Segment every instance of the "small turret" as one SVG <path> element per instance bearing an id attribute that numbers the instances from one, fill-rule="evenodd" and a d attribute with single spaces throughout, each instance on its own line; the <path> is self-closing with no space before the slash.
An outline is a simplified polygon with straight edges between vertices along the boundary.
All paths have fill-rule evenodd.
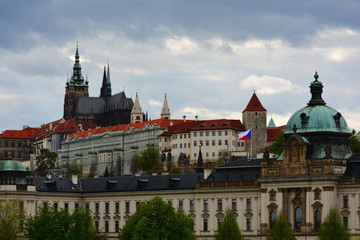
<path id="1" fill-rule="evenodd" d="M 139 123 L 144 121 L 143 120 L 144 115 L 141 109 L 139 100 L 138 95 L 138 93 L 136 93 L 136 97 L 135 100 L 131 113 L 131 124 L 135 123 Z"/>
<path id="2" fill-rule="evenodd" d="M 161 114 L 161 118 L 164 119 L 170 119 L 171 116 L 170 111 L 168 105 L 167 99 L 167 95 L 165 93 L 165 96 L 162 110 Z"/>

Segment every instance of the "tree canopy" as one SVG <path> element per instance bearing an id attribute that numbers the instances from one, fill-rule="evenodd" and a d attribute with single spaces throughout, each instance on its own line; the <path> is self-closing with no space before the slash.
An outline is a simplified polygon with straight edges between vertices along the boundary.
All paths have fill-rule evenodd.
<path id="1" fill-rule="evenodd" d="M 334 209 L 331 209 L 326 217 L 324 222 L 321 227 L 319 231 L 318 239 L 321 240 L 350 240 L 350 236 L 348 232 L 343 224 L 343 222 L 339 212 L 336 208 L 332 208 Z"/>
<path id="2" fill-rule="evenodd" d="M 21 202 L 17 200 L 13 200 L 9 201 L 1 201 L 0 204 L 0 240 L 14 240 L 18 239 L 17 235 L 21 227 L 20 225 L 22 221 L 24 218 L 24 213 L 21 206 L 22 202 Z"/>
<path id="3" fill-rule="evenodd" d="M 56 210 L 50 205 L 45 201 L 39 208 L 35 216 L 31 216 L 27 218 L 25 224 L 24 235 L 27 239 L 32 240 L 60 240 L 65 239 L 70 240 L 87 239 L 91 240 L 97 238 L 97 234 L 94 228 L 91 216 L 89 210 L 82 207 L 76 208 L 74 212 L 71 215 L 66 209 Z"/>
<path id="4" fill-rule="evenodd" d="M 282 154 L 283 150 L 283 145 L 285 141 L 283 134 L 283 132 L 279 132 L 276 136 L 275 141 L 272 145 L 268 147 L 269 152 L 275 154 L 279 156 Z"/>
<path id="5" fill-rule="evenodd" d="M 79 164 L 75 161 L 77 160 L 73 160 L 71 164 L 67 167 L 65 174 L 65 178 L 66 177 L 70 178 L 72 175 L 76 175 L 81 176 L 82 174 L 82 170 L 80 165 L 79 167 Z"/>
<path id="6" fill-rule="evenodd" d="M 157 147 L 153 145 L 152 145 L 148 147 L 148 148 L 141 152 L 136 161 L 137 168 L 138 168 L 149 173 L 151 173 L 156 172 L 161 170 L 161 166 L 160 157 L 159 151 Z"/>
<path id="7" fill-rule="evenodd" d="M 243 237 L 240 229 L 236 220 L 236 216 L 232 210 L 228 209 L 225 212 L 225 214 L 222 219 L 222 222 L 216 235 L 215 234 L 215 239 L 218 240 L 243 240 Z"/>
<path id="8" fill-rule="evenodd" d="M 276 218 L 274 225 L 271 228 L 267 237 L 267 240 L 296 240 L 296 239 L 290 225 L 289 224 L 284 215 L 280 213 Z"/>
<path id="9" fill-rule="evenodd" d="M 57 154 L 52 152 L 46 152 L 45 154 L 38 157 L 36 161 L 36 164 L 34 172 L 35 175 L 45 177 L 48 172 L 49 169 L 51 169 L 55 168 L 55 163 L 57 159 Z"/>
<path id="10" fill-rule="evenodd" d="M 185 240 L 196 240 L 193 230 L 194 223 L 192 219 L 180 212 L 176 212 L 172 206 L 159 197 L 154 197 L 150 202 L 141 202 L 138 207 L 137 212 L 132 215 L 128 220 L 126 225 L 120 230 L 118 239 L 121 240 Z"/>
<path id="11" fill-rule="evenodd" d="M 360 152 L 360 132 L 355 132 L 357 131 L 353 130 L 351 136 L 349 138 L 349 142 L 350 148 L 352 152 Z"/>

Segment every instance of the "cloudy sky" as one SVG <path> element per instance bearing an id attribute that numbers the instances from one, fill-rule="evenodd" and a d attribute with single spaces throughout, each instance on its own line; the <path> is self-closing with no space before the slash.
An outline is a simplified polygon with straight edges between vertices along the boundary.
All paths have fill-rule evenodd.
<path id="1" fill-rule="evenodd" d="M 345 117 L 350 128 L 360 129 L 360 13 L 360 1 L 335 1 L 330 0 L 316 1 L 278 1 L 186 0 L 171 1 L 159 0 L 123 0 L 85 1 L 63 0 L 31 1 L 10 0 L 1 2 L 0 15 L 0 131 L 7 129 L 21 129 L 23 125 L 35 126 L 62 118 L 66 77 L 71 75 L 77 40 L 79 45 L 83 75 L 88 75 L 90 96 L 99 96 L 104 64 L 110 63 L 113 94 L 125 90 L 126 96 L 134 98 L 138 91 L 143 111 L 148 111 L 152 119 L 159 118 L 163 99 L 166 92 L 173 119 L 185 115 L 192 120 L 197 114 L 200 119 L 231 118 L 239 119 L 254 90 L 277 125 L 285 124 L 293 112 L 306 105 L 310 98 L 309 83 L 314 80 L 313 73 L 317 70 L 324 85 L 323 97 L 327 104 L 341 112 Z"/>

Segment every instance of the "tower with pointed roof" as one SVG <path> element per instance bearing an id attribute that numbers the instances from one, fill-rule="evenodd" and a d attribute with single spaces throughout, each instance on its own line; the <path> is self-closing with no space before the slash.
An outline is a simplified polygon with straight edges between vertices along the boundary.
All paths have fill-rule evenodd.
<path id="1" fill-rule="evenodd" d="M 78 49 L 78 45 L 76 48 L 75 58 L 75 62 L 73 66 L 73 73 L 71 77 L 67 79 L 66 86 L 66 90 L 64 102 L 64 112 L 63 116 L 65 120 L 71 119 L 75 117 L 75 109 L 78 102 L 79 97 L 84 96 L 88 97 L 89 96 L 88 91 L 88 80 L 83 78 L 81 71 L 80 57 Z"/>
<path id="2" fill-rule="evenodd" d="M 255 92 L 254 92 L 252 96 L 245 109 L 243 110 L 242 115 L 243 124 L 247 130 L 252 129 L 252 150 L 253 156 L 250 158 L 255 158 L 257 153 L 261 152 L 264 149 L 266 141 L 267 129 L 266 122 L 267 124 L 267 111 L 262 105 L 260 101 Z M 250 152 L 250 141 L 246 141 L 246 147 L 248 152 Z"/>
<path id="3" fill-rule="evenodd" d="M 164 119 L 170 119 L 171 117 L 170 111 L 168 106 L 167 95 L 165 94 L 164 102 L 163 105 L 161 114 L 161 118 Z"/>
<path id="4" fill-rule="evenodd" d="M 104 67 L 103 79 L 102 86 L 100 92 L 100 97 L 104 97 L 106 99 L 110 98 L 112 94 L 110 78 L 110 74 L 109 65 L 108 63 L 107 70 L 107 74 L 106 71 L 106 67 Z"/>
<path id="5" fill-rule="evenodd" d="M 144 115 L 141 109 L 140 103 L 139 100 L 138 94 L 136 93 L 135 103 L 134 104 L 131 113 L 131 124 L 143 122 L 144 118 Z"/>

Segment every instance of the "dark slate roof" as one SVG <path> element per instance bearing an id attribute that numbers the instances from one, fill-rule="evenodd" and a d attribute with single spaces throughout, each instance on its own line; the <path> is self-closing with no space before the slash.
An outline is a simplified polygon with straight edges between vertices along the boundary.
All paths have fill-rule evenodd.
<path id="1" fill-rule="evenodd" d="M 358 153 L 353 153 L 353 154 L 347 161 L 347 166 L 346 170 L 344 174 L 344 176 L 360 176 L 360 152 L 356 152 Z"/>
<path id="2" fill-rule="evenodd" d="M 32 179 L 33 183 L 36 187 L 36 191 L 41 192 L 53 192 L 74 193 L 79 193 L 81 192 L 79 186 L 72 183 L 72 181 L 68 178 L 51 178 L 51 179 L 44 177 L 28 177 L 28 179 Z"/>
<path id="3" fill-rule="evenodd" d="M 231 161 L 223 165 L 216 168 L 204 182 L 210 182 L 217 181 L 215 182 L 234 181 L 252 181 L 257 179 L 261 177 L 261 159 L 236 159 L 238 160 Z"/>
<path id="4" fill-rule="evenodd" d="M 43 192 L 63 192 L 84 193 L 107 192 L 117 192 L 140 191 L 170 190 L 193 189 L 196 187 L 196 182 L 203 180 L 203 174 L 177 174 L 175 175 L 160 175 L 138 176 L 112 177 L 88 178 L 78 179 L 79 183 L 76 185 L 72 183 L 70 179 L 66 178 L 53 178 L 49 179 L 44 177 L 31 177 L 36 188 L 36 191 Z"/>
<path id="5" fill-rule="evenodd" d="M 91 97 L 81 96 L 83 97 L 79 97 L 78 102 L 76 106 L 76 111 L 77 113 L 88 114 L 92 113 L 95 114 L 100 114 L 103 110 L 105 106 L 106 103 L 105 98 L 95 97 Z"/>
<path id="6" fill-rule="evenodd" d="M 107 104 L 106 108 L 108 109 L 117 110 L 132 110 L 133 104 L 133 102 L 131 98 L 126 98 L 126 96 L 124 92 L 121 92 L 111 96 L 108 101 Z"/>

